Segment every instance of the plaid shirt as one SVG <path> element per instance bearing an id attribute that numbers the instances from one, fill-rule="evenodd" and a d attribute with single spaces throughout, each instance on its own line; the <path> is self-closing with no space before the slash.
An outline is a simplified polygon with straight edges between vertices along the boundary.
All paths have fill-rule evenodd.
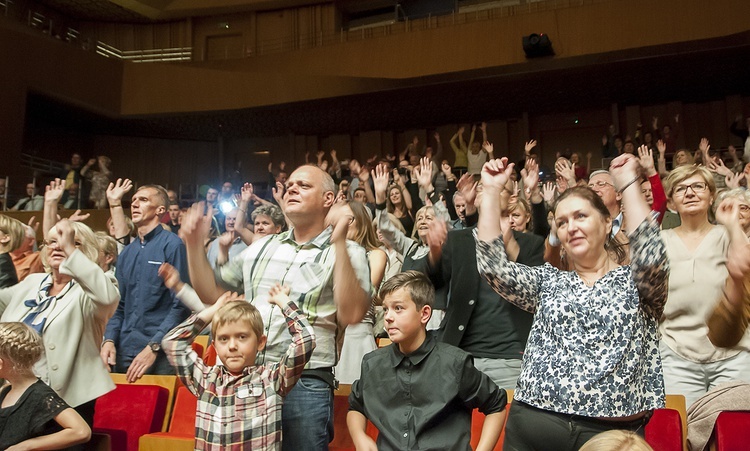
<path id="1" fill-rule="evenodd" d="M 195 450 L 239 450 L 252 449 L 281 450 L 282 430 L 282 406 L 284 397 L 293 387 L 298 380 L 315 347 L 314 330 L 292 302 L 283 310 L 289 332 L 293 338 L 288 350 L 279 362 L 264 366 L 246 367 L 241 375 L 232 375 L 222 365 L 207 366 L 191 348 L 192 342 L 205 326 L 205 322 L 194 315 L 170 332 L 163 340 L 163 348 L 171 364 L 176 367 L 178 375 L 184 384 L 198 399 L 197 405 Z"/>
<path id="2" fill-rule="evenodd" d="M 335 257 L 335 251 L 330 242 L 332 228 L 328 227 L 316 237 L 304 244 L 297 244 L 292 237 L 294 229 L 256 241 L 241 254 L 215 270 L 217 277 L 235 290 L 244 291 L 246 299 L 258 309 L 264 321 L 267 345 L 265 350 L 258 353 L 256 364 L 278 361 L 291 340 L 284 324 L 284 318 L 267 302 L 269 289 L 276 283 L 291 287 L 290 298 L 297 304 L 315 330 L 316 348 L 310 360 L 309 369 L 334 367 L 337 360 L 337 342 L 343 340 L 343 329 L 339 332 L 334 299 L 333 277 Z M 373 295 L 369 272 L 369 265 L 364 248 L 347 239 L 347 251 L 361 287 L 369 294 Z"/>

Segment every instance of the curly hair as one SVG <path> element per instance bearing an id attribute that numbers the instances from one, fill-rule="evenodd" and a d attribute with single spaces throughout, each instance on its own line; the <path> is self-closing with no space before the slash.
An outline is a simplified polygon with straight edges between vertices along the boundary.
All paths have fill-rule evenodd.
<path id="1" fill-rule="evenodd" d="M 282 231 L 286 228 L 286 224 L 283 212 L 281 210 L 278 206 L 274 205 L 261 205 L 253 210 L 251 214 L 251 219 L 253 223 L 254 223 L 258 215 L 264 215 L 269 217 L 275 226 L 280 227 Z"/>
<path id="2" fill-rule="evenodd" d="M 22 373 L 31 371 L 32 367 L 41 357 L 44 351 L 44 347 L 42 338 L 39 334 L 26 324 L 19 322 L 4 322 L 0 324 L 0 359 L 6 360 L 10 362 L 14 371 Z"/>

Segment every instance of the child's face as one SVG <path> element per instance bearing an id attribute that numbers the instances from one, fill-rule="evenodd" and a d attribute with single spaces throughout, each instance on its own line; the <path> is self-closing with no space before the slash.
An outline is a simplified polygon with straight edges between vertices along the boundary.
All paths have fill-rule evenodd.
<path id="1" fill-rule="evenodd" d="M 416 305 L 411 298 L 407 289 L 401 288 L 385 296 L 383 301 L 385 328 L 391 340 L 401 346 L 410 344 L 410 342 L 419 337 L 423 331 L 431 315 L 431 307 L 427 305 L 418 310 Z"/>
<path id="2" fill-rule="evenodd" d="M 241 374 L 244 368 L 254 365 L 257 352 L 265 348 L 266 342 L 266 338 L 263 334 L 259 339 L 253 331 L 249 323 L 242 321 L 237 321 L 233 322 L 229 322 L 217 328 L 214 340 L 214 344 L 217 354 L 227 370 L 234 374 Z"/>

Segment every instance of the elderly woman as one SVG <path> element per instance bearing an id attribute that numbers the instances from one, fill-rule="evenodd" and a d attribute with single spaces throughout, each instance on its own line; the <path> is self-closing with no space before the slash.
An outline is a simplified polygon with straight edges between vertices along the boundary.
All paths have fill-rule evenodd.
<path id="1" fill-rule="evenodd" d="M 562 271 L 550 265 L 530 267 L 510 261 L 506 254 L 498 206 L 502 191 L 513 169 L 505 158 L 488 162 L 481 174 L 484 191 L 476 236 L 478 269 L 495 291 L 510 302 L 534 315 L 513 405 L 507 422 L 505 445 L 508 449 L 537 449 L 576 450 L 597 433 L 614 429 L 630 430 L 642 435 L 651 412 L 666 405 L 659 351 L 657 326 L 666 298 L 666 284 L 669 272 L 664 244 L 659 235 L 659 227 L 640 191 L 637 159 L 624 153 L 613 160 L 610 170 L 617 191 L 622 194 L 625 216 L 624 227 L 630 239 L 631 265 L 620 265 L 607 249 L 615 244 L 611 236 L 612 218 L 599 196 L 587 186 L 567 189 L 557 201 L 554 208 L 557 235 L 572 262 L 572 271 Z"/>
<path id="2" fill-rule="evenodd" d="M 750 338 L 745 337 L 734 349 L 718 349 L 708 340 L 706 320 L 722 293 L 727 276 L 727 253 L 730 246 L 738 245 L 737 240 L 742 238 L 742 233 L 730 234 L 724 226 L 711 224 L 707 216 L 716 196 L 716 189 L 712 175 L 706 168 L 699 166 L 679 166 L 672 171 L 666 181 L 668 198 L 681 218 L 681 226 L 662 232 L 672 266 L 669 282 L 669 295 L 660 329 L 662 337 L 660 349 L 663 361 L 665 385 L 668 392 L 684 394 L 688 406 L 712 388 L 724 382 L 735 380 L 750 380 Z M 732 228 L 741 230 L 736 223 Z"/>
<path id="3" fill-rule="evenodd" d="M 46 354 L 35 367 L 35 373 L 54 390 L 92 426 L 95 400 L 115 387 L 99 355 L 102 339 L 107 322 L 117 307 L 120 297 L 114 276 L 106 274 L 99 265 L 99 249 L 96 236 L 87 225 L 63 219 L 50 230 L 41 256 L 49 272 L 44 274 L 31 274 L 22 282 L 12 287 L 0 290 L 0 303 L 1 321 L 20 321 L 26 323 L 42 335 Z"/>

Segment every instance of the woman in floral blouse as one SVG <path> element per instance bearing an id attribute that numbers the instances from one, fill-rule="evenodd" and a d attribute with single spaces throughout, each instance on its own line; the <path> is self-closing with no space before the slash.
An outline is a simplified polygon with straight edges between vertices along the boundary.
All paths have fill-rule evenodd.
<path id="1" fill-rule="evenodd" d="M 657 323 L 665 304 L 669 271 L 665 248 L 658 226 L 640 190 L 637 158 L 625 153 L 613 160 L 610 170 L 617 190 L 623 197 L 626 231 L 630 239 L 631 265 L 621 266 L 613 258 L 611 232 L 612 220 L 600 198 L 590 188 L 578 187 L 567 190 L 556 202 L 554 210 L 558 236 L 572 263 L 573 271 L 561 271 L 548 264 L 534 268 L 510 262 L 505 253 L 500 222 L 505 186 L 513 169 L 506 158 L 487 162 L 481 174 L 484 190 L 477 234 L 478 270 L 502 297 L 535 315 L 506 431 L 505 449 L 576 450 L 597 433 L 612 429 L 627 429 L 642 435 L 651 412 L 665 405 L 664 385 L 658 343 Z"/>

